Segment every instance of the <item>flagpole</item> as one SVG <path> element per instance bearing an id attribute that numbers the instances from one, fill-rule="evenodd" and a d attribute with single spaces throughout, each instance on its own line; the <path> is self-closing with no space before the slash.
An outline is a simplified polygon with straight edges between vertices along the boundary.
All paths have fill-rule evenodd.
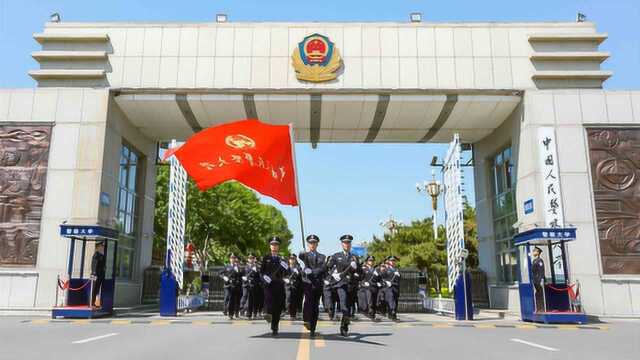
<path id="1" fill-rule="evenodd" d="M 300 221 L 301 232 L 302 250 L 306 252 L 305 239 L 304 224 L 303 213 L 300 194 L 298 178 L 297 165 L 297 161 L 295 153 L 295 135 L 292 123 L 289 124 L 290 134 L 290 139 L 292 150 L 293 160 L 293 164 L 295 176 L 295 182 L 296 194 L 298 202 L 299 217 Z"/>

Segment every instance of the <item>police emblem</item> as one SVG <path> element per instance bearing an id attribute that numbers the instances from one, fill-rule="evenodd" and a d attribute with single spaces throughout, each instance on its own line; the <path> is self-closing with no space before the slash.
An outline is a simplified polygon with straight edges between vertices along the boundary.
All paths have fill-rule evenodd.
<path id="1" fill-rule="evenodd" d="M 297 79 L 305 81 L 316 82 L 323 82 L 336 79 L 338 71 L 342 64 L 342 60 L 338 50 L 328 37 L 315 33 L 304 38 L 293 51 L 292 58 L 293 66 L 296 72 Z"/>

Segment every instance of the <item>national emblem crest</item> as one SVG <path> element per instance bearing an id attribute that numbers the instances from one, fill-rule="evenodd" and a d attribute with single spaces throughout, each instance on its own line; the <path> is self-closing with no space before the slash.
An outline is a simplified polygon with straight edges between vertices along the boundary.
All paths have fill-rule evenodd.
<path id="1" fill-rule="evenodd" d="M 328 37 L 315 33 L 304 38 L 293 51 L 292 58 L 293 66 L 296 72 L 296 77 L 300 80 L 314 82 L 321 82 L 333 80 L 337 78 L 337 72 L 342 65 L 342 60 L 338 50 Z"/>

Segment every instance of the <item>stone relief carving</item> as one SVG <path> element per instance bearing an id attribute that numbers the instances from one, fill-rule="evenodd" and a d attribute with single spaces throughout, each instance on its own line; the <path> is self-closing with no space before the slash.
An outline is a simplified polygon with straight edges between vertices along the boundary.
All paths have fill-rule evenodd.
<path id="1" fill-rule="evenodd" d="M 600 248 L 604 274 L 640 274 L 640 183 L 638 179 L 640 172 L 640 129 L 634 128 L 607 128 L 605 129 L 588 129 L 588 137 L 591 169 L 598 227 Z"/>
<path id="2" fill-rule="evenodd" d="M 18 126 L 0 125 L 0 266 L 32 266 L 36 264 L 40 225 L 44 196 L 51 130 L 51 126 Z"/>

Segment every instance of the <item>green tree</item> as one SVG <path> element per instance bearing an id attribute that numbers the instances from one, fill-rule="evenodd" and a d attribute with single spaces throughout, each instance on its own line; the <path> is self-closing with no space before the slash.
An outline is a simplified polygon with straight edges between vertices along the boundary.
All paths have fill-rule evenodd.
<path id="1" fill-rule="evenodd" d="M 193 182 L 189 180 L 187 192 L 185 235 L 186 239 L 194 244 L 201 259 L 207 264 L 221 264 L 227 259 L 230 251 L 245 257 L 250 251 L 261 255 L 268 251 L 268 237 L 279 236 L 282 240 L 281 248 L 287 253 L 292 234 L 282 213 L 274 206 L 262 204 L 255 193 L 237 182 L 227 182 L 203 192 L 199 190 Z M 164 249 L 166 245 L 168 202 L 168 187 L 170 168 L 166 166 L 159 166 L 156 180 L 156 198 L 154 232 L 154 247 Z"/>
<path id="2" fill-rule="evenodd" d="M 397 228 L 392 235 L 386 232 L 382 238 L 374 236 L 372 241 L 368 244 L 368 253 L 375 256 L 379 261 L 392 254 L 400 258 L 399 266 L 417 268 L 426 273 L 429 280 L 429 287 L 435 288 L 439 291 L 441 286 L 447 282 L 446 232 L 444 226 L 438 226 L 438 237 L 434 236 L 433 231 L 432 218 L 412 221 L 410 225 L 402 225 Z M 467 262 L 468 268 L 478 268 L 476 212 L 474 208 L 465 202 L 464 207 L 464 224 L 465 246 L 470 253 Z"/>

